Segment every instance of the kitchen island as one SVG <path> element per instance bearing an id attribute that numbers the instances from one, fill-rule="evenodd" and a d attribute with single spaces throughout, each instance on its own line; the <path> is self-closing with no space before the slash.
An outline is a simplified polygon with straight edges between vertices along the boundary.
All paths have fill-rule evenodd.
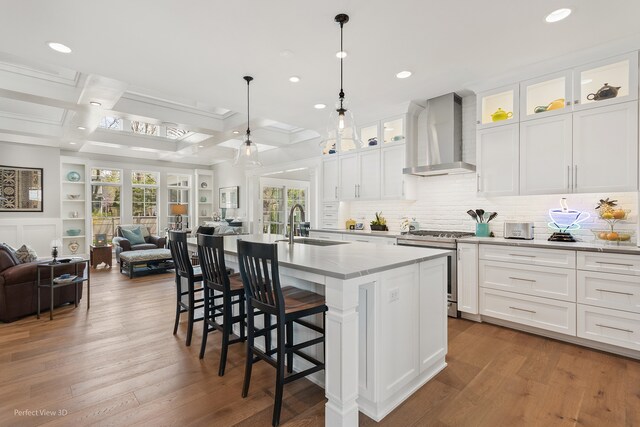
<path id="1" fill-rule="evenodd" d="M 442 250 L 378 245 L 355 242 L 320 242 L 307 239 L 307 243 L 277 242 L 281 281 L 283 285 L 296 286 L 325 295 L 328 312 L 326 316 L 326 370 L 310 379 L 324 386 L 326 393 L 325 426 L 358 426 L 358 410 L 379 421 L 446 366 L 447 338 L 446 308 L 447 252 Z M 225 258 L 228 266 L 238 270 L 236 239 L 271 243 L 284 238 L 276 235 L 225 236 Z M 190 247 L 195 250 L 196 240 L 190 239 Z M 304 369 L 303 359 L 294 368 Z M 311 355 L 322 357 L 321 349 Z"/>

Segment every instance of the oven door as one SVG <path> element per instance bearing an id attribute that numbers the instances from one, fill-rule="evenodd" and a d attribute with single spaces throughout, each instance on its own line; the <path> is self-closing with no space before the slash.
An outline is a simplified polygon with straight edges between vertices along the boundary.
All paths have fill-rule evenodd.
<path id="1" fill-rule="evenodd" d="M 450 250 L 447 258 L 448 260 L 448 266 L 447 289 L 448 296 L 447 300 L 448 314 L 451 317 L 459 317 L 459 312 L 457 309 L 457 254 L 456 250 L 451 248 L 451 243 L 428 242 L 397 238 L 397 245 L 402 246 L 409 246 L 426 248 Z"/>

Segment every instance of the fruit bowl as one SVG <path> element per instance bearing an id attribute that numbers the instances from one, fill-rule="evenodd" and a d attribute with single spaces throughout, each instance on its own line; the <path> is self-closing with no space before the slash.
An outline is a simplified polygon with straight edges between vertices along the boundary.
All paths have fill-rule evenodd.
<path id="1" fill-rule="evenodd" d="M 636 233 L 632 230 L 624 230 L 616 231 L 600 229 L 601 230 L 591 230 L 594 234 L 597 241 L 603 241 L 615 243 L 619 244 L 622 243 L 630 243 L 632 236 Z"/>
<path id="2" fill-rule="evenodd" d="M 630 209 L 616 209 L 611 211 L 600 211 L 598 216 L 601 219 L 608 221 L 617 221 L 626 220 L 630 212 Z"/>

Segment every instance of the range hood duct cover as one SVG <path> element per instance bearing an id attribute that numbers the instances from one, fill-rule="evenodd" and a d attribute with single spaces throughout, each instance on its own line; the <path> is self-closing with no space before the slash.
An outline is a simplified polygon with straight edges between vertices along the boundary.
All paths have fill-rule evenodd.
<path id="1" fill-rule="evenodd" d="M 428 100 L 426 107 L 418 119 L 418 137 L 413 141 L 414 146 L 407 145 L 407 167 L 403 169 L 403 174 L 408 174 L 424 176 L 440 175 L 475 172 L 476 166 L 462 161 L 462 98 L 454 92 Z"/>

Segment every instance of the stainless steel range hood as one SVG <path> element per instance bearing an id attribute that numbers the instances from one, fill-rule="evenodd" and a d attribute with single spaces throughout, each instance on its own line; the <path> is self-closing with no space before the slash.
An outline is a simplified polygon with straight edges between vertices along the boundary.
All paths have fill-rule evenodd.
<path id="1" fill-rule="evenodd" d="M 440 175 L 475 172 L 476 166 L 462 161 L 463 154 L 462 139 L 462 98 L 453 92 L 427 101 L 427 106 L 418 118 L 417 138 L 406 146 L 406 166 L 403 170 L 403 174 L 408 174 L 424 176 Z"/>

